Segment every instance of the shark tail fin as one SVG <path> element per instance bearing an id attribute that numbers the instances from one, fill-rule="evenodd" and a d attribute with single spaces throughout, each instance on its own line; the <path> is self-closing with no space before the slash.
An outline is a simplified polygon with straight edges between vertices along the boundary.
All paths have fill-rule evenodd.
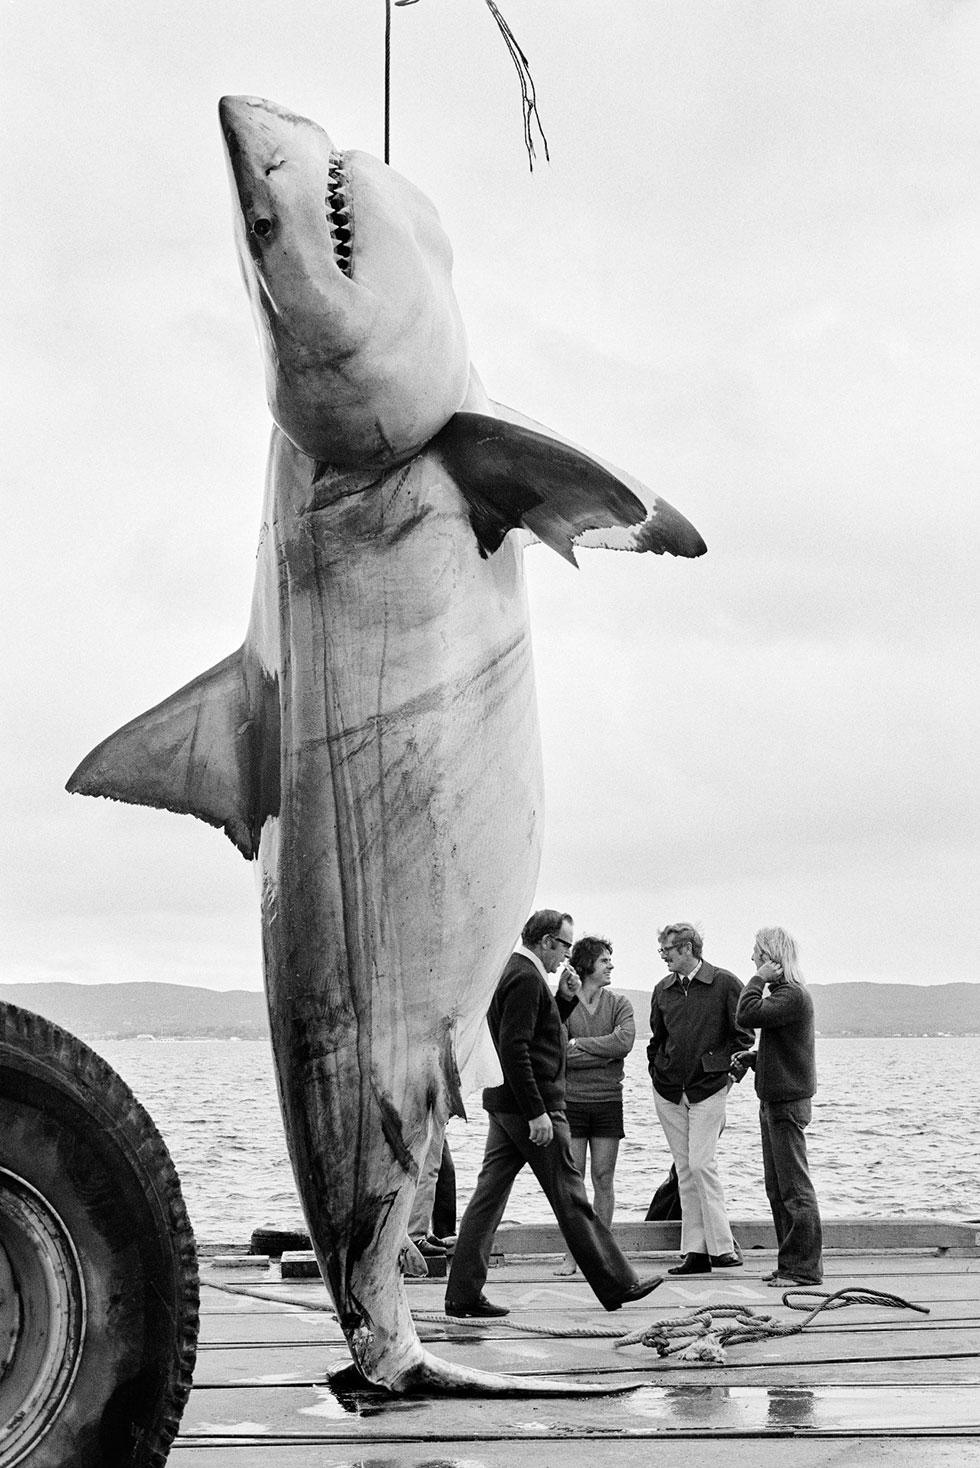
<path id="1" fill-rule="evenodd" d="M 458 411 L 431 443 L 468 503 L 471 521 L 483 556 L 494 553 L 510 530 L 524 526 L 575 566 L 575 545 L 696 557 L 705 553 L 705 543 L 693 526 L 669 504 L 653 496 L 650 508 L 635 491 L 643 486 L 525 420 Z"/>
<path id="2" fill-rule="evenodd" d="M 240 650 L 104 740 L 80 764 L 67 782 L 67 791 L 190 814 L 223 830 L 247 859 L 256 855 L 263 820 L 278 809 L 278 738 L 270 738 L 269 714 L 278 719 L 278 701 L 265 690 L 258 700 L 251 698 Z"/>

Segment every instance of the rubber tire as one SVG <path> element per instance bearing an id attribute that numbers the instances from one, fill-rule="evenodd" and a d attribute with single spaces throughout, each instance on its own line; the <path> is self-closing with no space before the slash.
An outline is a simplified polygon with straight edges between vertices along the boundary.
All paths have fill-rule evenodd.
<path id="1" fill-rule="evenodd" d="M 11 1420 L 19 1408 L 10 1391 L 15 1369 L 0 1379 L 0 1468 L 157 1468 L 165 1462 L 190 1391 L 198 1331 L 199 1287 L 195 1243 L 172 1160 L 150 1117 L 112 1068 L 77 1038 L 34 1013 L 0 1002 L 0 1168 L 1 1206 L 16 1207 L 16 1198 L 38 1196 L 69 1238 L 85 1312 L 79 1312 L 73 1377 L 60 1402 L 53 1401 L 30 1443 L 17 1443 Z M 0 1221 L 8 1231 L 4 1258 L 14 1258 L 21 1244 L 6 1214 Z M 32 1284 L 25 1270 L 20 1291 Z"/>
<path id="2" fill-rule="evenodd" d="M 273 1258 L 280 1257 L 285 1251 L 304 1251 L 312 1248 L 309 1233 L 264 1227 L 253 1230 L 250 1240 L 249 1254 Z"/>

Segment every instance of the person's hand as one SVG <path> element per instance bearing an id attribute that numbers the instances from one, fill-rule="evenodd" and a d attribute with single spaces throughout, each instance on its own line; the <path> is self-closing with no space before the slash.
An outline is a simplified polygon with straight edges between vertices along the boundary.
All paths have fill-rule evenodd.
<path id="1" fill-rule="evenodd" d="M 568 1000 L 575 997 L 582 988 L 582 982 L 580 977 L 567 962 L 559 977 L 558 984 L 558 993 L 563 999 Z"/>
<path id="2" fill-rule="evenodd" d="M 741 1051 L 733 1053 L 729 1069 L 729 1073 L 736 1082 L 740 1082 L 744 1077 L 749 1069 L 754 1066 L 754 1051 Z"/>
<path id="3" fill-rule="evenodd" d="M 782 977 L 782 966 L 771 959 L 766 959 L 760 965 L 757 971 L 757 975 L 762 977 L 766 982 L 770 983 Z"/>
<path id="4" fill-rule="evenodd" d="M 553 1140 L 553 1124 L 549 1113 L 543 1113 L 539 1116 L 529 1120 L 529 1138 L 532 1144 L 539 1146 L 547 1146 Z"/>

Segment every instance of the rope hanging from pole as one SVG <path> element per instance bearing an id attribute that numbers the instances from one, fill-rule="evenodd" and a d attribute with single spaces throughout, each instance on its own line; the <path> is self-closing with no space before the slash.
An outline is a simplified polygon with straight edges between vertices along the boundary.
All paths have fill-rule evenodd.
<path id="1" fill-rule="evenodd" d="M 517 41 L 509 24 L 493 0 L 484 0 L 504 40 L 518 76 L 521 89 L 524 139 L 530 169 L 532 173 L 536 154 L 533 130 L 535 125 L 543 145 L 545 160 L 550 161 L 549 147 L 538 110 L 534 83 L 527 58 Z M 392 0 L 386 0 L 384 58 L 384 160 L 387 165 L 390 161 L 391 40 Z M 393 0 L 397 8 L 417 4 L 419 0 Z"/>
<path id="2" fill-rule="evenodd" d="M 542 127 L 537 105 L 534 83 L 527 58 L 518 43 L 508 23 L 493 0 L 486 0 L 487 6 L 495 20 L 507 47 L 517 72 L 521 88 L 525 147 L 528 155 L 529 169 L 533 172 L 535 150 L 531 122 L 535 123 L 543 145 L 546 160 L 551 161 L 547 139 Z"/>

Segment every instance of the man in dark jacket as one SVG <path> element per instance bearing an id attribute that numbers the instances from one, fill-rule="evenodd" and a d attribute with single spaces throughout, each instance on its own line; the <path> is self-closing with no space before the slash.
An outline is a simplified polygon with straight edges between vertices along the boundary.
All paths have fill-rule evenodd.
<path id="1" fill-rule="evenodd" d="M 547 908 L 532 915 L 522 932 L 520 945 L 505 967 L 486 1017 L 500 1064 L 504 1083 L 484 1090 L 483 1104 L 490 1117 L 483 1165 L 460 1227 L 444 1299 L 447 1315 L 484 1318 L 508 1314 L 507 1308 L 490 1303 L 483 1293 L 494 1235 L 502 1218 L 514 1180 L 525 1164 L 529 1164 L 551 1203 L 569 1251 L 605 1309 L 614 1310 L 651 1292 L 662 1280 L 662 1275 L 640 1279 L 606 1227 L 596 1217 L 571 1154 L 569 1129 L 564 1110 L 566 1032 L 563 1021 L 576 1005 L 578 981 L 567 969 L 559 982 L 557 1002 L 545 979 L 562 965 L 574 941 L 571 916 Z"/>
<path id="2" fill-rule="evenodd" d="M 773 1218 L 778 1248 L 777 1269 L 765 1279 L 772 1285 L 817 1284 L 822 1281 L 822 1229 L 816 1193 L 809 1175 L 805 1130 L 811 1119 L 811 1099 L 816 1090 L 814 1006 L 800 970 L 795 940 L 783 928 L 769 927 L 758 931 L 752 956 L 757 970 L 743 990 L 738 1007 L 739 1023 L 760 1030 L 758 1053 L 739 1058 L 755 1066 L 755 1087 L 759 1100 L 765 1186 Z"/>
<path id="3" fill-rule="evenodd" d="M 691 924 L 672 924 L 659 933 L 660 952 L 671 972 L 654 989 L 651 1007 L 651 1039 L 648 1046 L 649 1071 L 653 1082 L 655 1107 L 676 1165 L 682 1216 L 681 1249 L 685 1259 L 669 1273 L 690 1274 L 740 1266 L 743 1260 L 734 1245 L 716 1160 L 717 1143 L 725 1124 L 727 1091 L 746 1072 L 732 1055 L 745 1049 L 750 1032 L 736 1024 L 736 1011 L 742 986 L 736 976 L 703 960 L 701 937 Z"/>

